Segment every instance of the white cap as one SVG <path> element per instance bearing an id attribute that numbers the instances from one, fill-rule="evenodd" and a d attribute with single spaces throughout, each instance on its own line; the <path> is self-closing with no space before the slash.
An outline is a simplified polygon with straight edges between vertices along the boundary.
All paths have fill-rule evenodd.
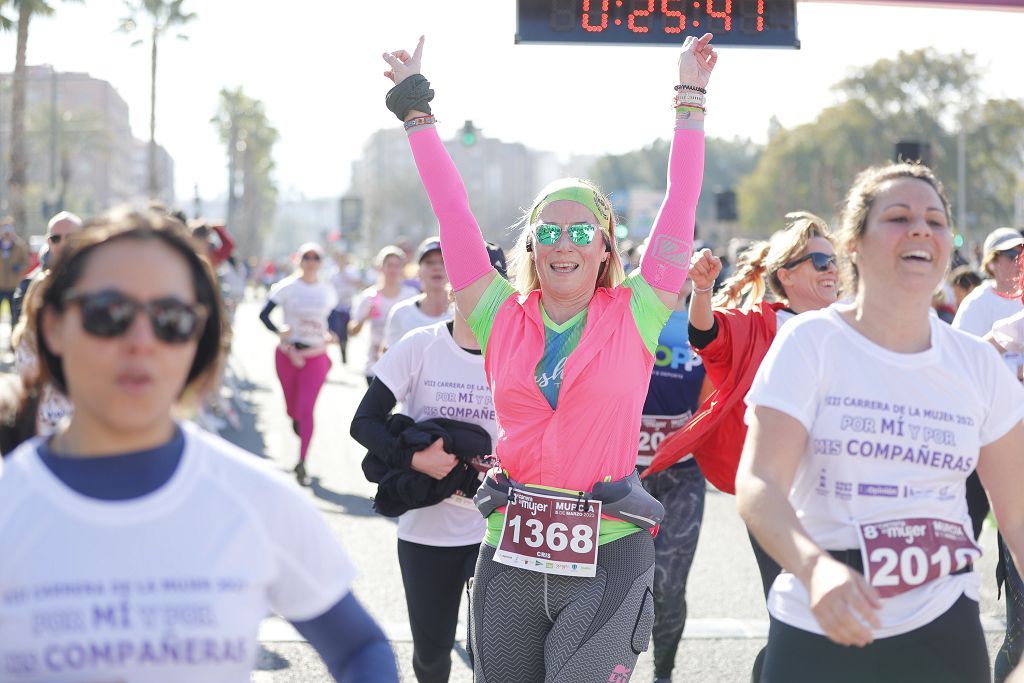
<path id="1" fill-rule="evenodd" d="M 300 257 L 306 253 L 313 252 L 319 256 L 323 257 L 324 253 L 323 247 L 318 243 L 310 241 L 302 244 L 295 253 Z"/>
<path id="2" fill-rule="evenodd" d="M 983 249 L 985 255 L 996 252 L 1007 250 L 1024 245 L 1024 236 L 1018 231 L 1012 228 L 1006 227 L 1000 227 L 989 233 L 984 240 Z"/>

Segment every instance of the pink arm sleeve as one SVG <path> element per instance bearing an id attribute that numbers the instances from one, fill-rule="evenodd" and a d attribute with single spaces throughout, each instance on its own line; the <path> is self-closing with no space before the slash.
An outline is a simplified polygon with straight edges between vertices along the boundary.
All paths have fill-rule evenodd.
<path id="1" fill-rule="evenodd" d="M 446 270 L 453 289 L 459 291 L 493 270 L 482 234 L 476 220 L 471 211 L 466 190 L 458 171 L 433 126 L 418 126 L 408 136 L 417 168 L 440 228 L 440 240 Z"/>
<path id="2" fill-rule="evenodd" d="M 688 271 L 693 248 L 695 217 L 703 176 L 704 154 L 704 130 L 688 129 L 676 129 L 672 143 L 668 167 L 668 184 L 666 196 L 651 231 L 649 242 L 640 266 L 642 277 L 653 287 L 668 292 L 677 292 L 681 289 Z"/>

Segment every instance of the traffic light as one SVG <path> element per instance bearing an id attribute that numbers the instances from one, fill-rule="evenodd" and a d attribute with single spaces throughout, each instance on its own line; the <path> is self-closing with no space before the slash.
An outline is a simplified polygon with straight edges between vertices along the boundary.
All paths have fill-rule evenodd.
<path id="1" fill-rule="evenodd" d="M 894 150 L 894 162 L 899 163 L 903 162 L 918 163 L 926 165 L 930 165 L 931 159 L 931 149 L 930 145 L 927 141 L 913 140 L 902 140 L 895 143 Z"/>
<path id="2" fill-rule="evenodd" d="M 461 132 L 461 142 L 463 146 L 470 147 L 476 143 L 477 139 L 477 131 L 471 120 L 466 120 Z"/>
<path id="3" fill-rule="evenodd" d="M 715 193 L 716 209 L 716 217 L 718 221 L 737 221 L 737 205 L 735 192 L 728 188 L 727 190 Z"/>

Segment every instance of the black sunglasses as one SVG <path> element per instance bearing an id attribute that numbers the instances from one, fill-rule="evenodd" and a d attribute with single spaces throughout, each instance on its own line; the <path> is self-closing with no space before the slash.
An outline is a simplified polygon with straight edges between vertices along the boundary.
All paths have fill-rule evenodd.
<path id="1" fill-rule="evenodd" d="M 836 266 L 836 256 L 833 254 L 827 254 L 820 252 L 812 252 L 783 264 L 782 268 L 791 269 L 810 259 L 815 270 L 821 272 L 826 272 L 830 266 Z"/>
<path id="2" fill-rule="evenodd" d="M 1008 258 L 1015 261 L 1019 259 L 1021 255 L 1022 251 L 1021 249 L 1009 249 L 998 252 L 1000 255 Z"/>
<path id="3" fill-rule="evenodd" d="M 59 234 L 51 234 L 47 238 L 51 244 L 57 245 L 62 241 L 63 235 Z"/>
<path id="4" fill-rule="evenodd" d="M 139 311 L 144 311 L 149 318 L 155 337 L 168 344 L 179 344 L 187 342 L 193 338 L 207 318 L 208 310 L 202 303 L 189 304 L 171 296 L 146 302 L 141 302 L 115 290 L 107 290 L 89 293 L 78 293 L 71 290 L 62 298 L 65 305 L 78 304 L 81 308 L 83 329 L 91 335 L 102 338 L 113 338 L 123 335 L 130 327 Z"/>
<path id="5" fill-rule="evenodd" d="M 308 252 L 302 255 L 301 260 L 309 260 L 320 261 L 321 257 L 314 252 Z"/>

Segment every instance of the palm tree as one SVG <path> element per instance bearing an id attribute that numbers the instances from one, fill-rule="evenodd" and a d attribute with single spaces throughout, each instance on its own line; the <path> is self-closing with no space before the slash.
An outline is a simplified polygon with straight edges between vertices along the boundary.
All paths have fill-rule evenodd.
<path id="1" fill-rule="evenodd" d="M 14 219 L 16 229 L 22 237 L 27 237 L 27 217 L 24 198 L 27 180 L 27 159 L 25 138 L 26 74 L 26 54 L 30 20 L 33 15 L 51 15 L 55 9 L 45 0 L 0 0 L 0 10 L 6 9 L 4 5 L 17 8 L 18 16 L 16 23 L 7 17 L 0 15 L 0 30 L 9 30 L 17 26 L 16 56 L 13 83 L 11 119 L 11 143 L 9 169 L 10 212 Z"/>
<path id="2" fill-rule="evenodd" d="M 228 155 L 228 210 L 227 223 L 237 238 L 237 252 L 246 255 L 259 254 L 262 241 L 272 226 L 277 194 L 272 175 L 274 167 L 272 153 L 279 136 L 277 131 L 270 123 L 263 103 L 246 95 L 242 87 L 233 89 L 225 88 L 220 91 L 220 105 L 211 122 L 217 129 Z"/>
<path id="3" fill-rule="evenodd" d="M 118 30 L 125 33 L 134 33 L 143 22 L 147 23 L 148 38 L 151 44 L 150 136 L 148 154 L 148 191 L 150 198 L 157 198 L 159 186 L 157 175 L 155 130 L 156 126 L 156 83 L 158 44 L 160 37 L 174 27 L 183 25 L 195 19 L 197 15 L 193 12 L 183 12 L 182 7 L 185 0 L 125 0 L 125 4 L 130 14 L 121 20 Z M 132 43 L 133 47 L 142 44 L 145 40 L 140 38 Z M 177 37 L 185 41 L 188 36 L 178 33 Z"/>

